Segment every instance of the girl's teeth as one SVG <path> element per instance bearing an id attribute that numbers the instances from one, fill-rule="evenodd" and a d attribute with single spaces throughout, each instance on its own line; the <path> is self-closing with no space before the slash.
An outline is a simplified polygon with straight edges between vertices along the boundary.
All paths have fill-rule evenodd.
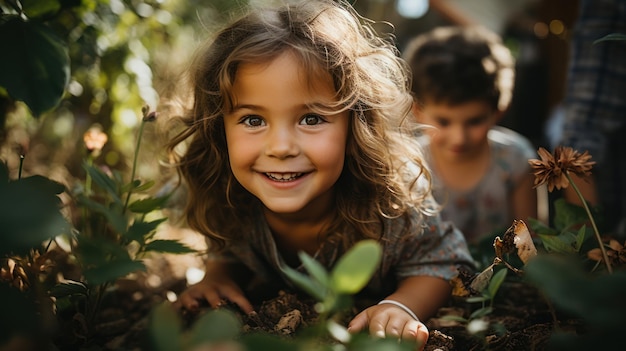
<path id="1" fill-rule="evenodd" d="M 273 180 L 280 181 L 288 181 L 293 180 L 300 176 L 303 173 L 266 173 L 267 176 Z"/>

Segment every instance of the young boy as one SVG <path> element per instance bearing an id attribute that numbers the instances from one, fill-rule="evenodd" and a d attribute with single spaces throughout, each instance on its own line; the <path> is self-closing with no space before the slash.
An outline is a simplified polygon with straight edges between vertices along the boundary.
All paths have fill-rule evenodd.
<path id="1" fill-rule="evenodd" d="M 514 61 L 509 51 L 501 42 L 498 36 L 482 27 L 440 27 L 414 38 L 405 49 L 404 56 L 412 71 L 412 90 L 415 100 L 413 112 L 419 122 L 433 126 L 425 135 L 419 135 L 428 162 L 433 172 L 435 197 L 442 206 L 442 216 L 444 220 L 452 220 L 463 232 L 469 244 L 476 244 L 483 239 L 500 235 L 509 227 L 514 219 L 526 220 L 530 217 L 537 218 L 537 196 L 533 186 L 533 179 L 527 159 L 537 157 L 534 148 L 530 141 L 514 131 L 496 125 L 505 111 L 511 99 L 514 77 Z"/>

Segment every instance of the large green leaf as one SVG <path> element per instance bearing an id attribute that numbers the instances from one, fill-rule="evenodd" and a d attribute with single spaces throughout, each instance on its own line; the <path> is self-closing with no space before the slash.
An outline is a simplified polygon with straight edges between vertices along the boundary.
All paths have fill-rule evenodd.
<path id="1" fill-rule="evenodd" d="M 12 253 L 20 255 L 28 253 L 31 249 L 40 247 L 43 242 L 61 234 L 68 233 L 70 226 L 60 211 L 62 204 L 58 195 L 64 191 L 64 186 L 47 178 L 40 176 L 33 176 L 14 181 L 0 183 L 0 255 Z M 8 179 L 5 167 L 0 167 L 0 179 Z"/>
<path id="2" fill-rule="evenodd" d="M 214 342 L 232 341 L 240 334 L 241 328 L 241 322 L 235 314 L 226 310 L 215 310 L 205 314 L 196 321 L 190 331 L 188 342 L 191 350 L 194 347 Z"/>
<path id="3" fill-rule="evenodd" d="M 175 308 L 168 302 L 164 302 L 154 308 L 151 313 L 150 320 L 150 339 L 153 347 L 152 349 L 156 351 L 177 351 L 182 350 L 182 322 Z"/>
<path id="4" fill-rule="evenodd" d="M 18 16 L 10 15 L 4 15 L 0 21 L 0 80 L 0 86 L 5 88 L 8 93 L 13 99 L 25 102 L 36 117 L 58 105 L 69 82 L 70 70 L 68 50 L 65 44 L 51 29 L 37 22 L 24 20 Z"/>
<path id="5" fill-rule="evenodd" d="M 332 290 L 338 293 L 349 294 L 354 294 L 358 292 L 367 284 L 379 263 L 382 254 L 382 250 L 379 244 L 373 240 L 363 240 L 354 245 L 348 252 L 341 257 L 331 273 Z"/>

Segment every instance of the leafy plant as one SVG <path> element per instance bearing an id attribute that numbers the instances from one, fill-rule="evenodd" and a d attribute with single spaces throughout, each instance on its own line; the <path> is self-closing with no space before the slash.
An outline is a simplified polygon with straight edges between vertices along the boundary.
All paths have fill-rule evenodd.
<path id="1" fill-rule="evenodd" d="M 380 245 L 372 240 L 365 240 L 358 243 L 342 256 L 330 273 L 314 259 L 305 253 L 298 253 L 302 263 L 309 275 L 305 275 L 287 266 L 284 271 L 293 282 L 317 300 L 316 310 L 319 314 L 318 323 L 289 340 L 267 334 L 257 333 L 243 334 L 240 322 L 233 313 L 227 310 L 212 310 L 200 317 L 188 331 L 183 330 L 181 320 L 171 304 L 166 302 L 153 310 L 150 327 L 150 334 L 155 351 L 184 350 L 192 350 L 203 345 L 228 350 L 241 350 L 243 345 L 249 351 L 274 350 L 375 350 L 403 351 L 415 350 L 415 343 L 387 339 L 373 338 L 364 333 L 351 335 L 345 327 L 337 322 L 342 313 L 352 306 L 351 296 L 360 291 L 367 283 L 376 269 L 382 253 Z"/>
<path id="2" fill-rule="evenodd" d="M 601 345 L 615 345 L 621 341 L 621 332 L 626 322 L 623 297 L 626 290 L 626 275 L 622 268 L 626 267 L 626 249 L 616 240 L 610 239 L 607 246 L 594 219 L 601 214 L 589 206 L 573 181 L 572 173 L 581 177 L 588 176 L 593 163 L 586 152 L 582 154 L 570 148 L 557 147 L 552 155 L 541 147 L 538 152 L 542 160 L 529 160 L 536 176 L 535 185 L 547 184 L 549 191 L 572 186 L 584 205 L 578 206 L 559 198 L 555 203 L 555 215 L 551 226 L 531 219 L 531 225 L 545 251 L 537 252 L 528 230 L 522 221 L 514 221 L 514 225 L 505 233 L 503 240 L 496 238 L 494 245 L 496 256 L 493 264 L 502 264 L 522 277 L 524 282 L 537 288 L 545 298 L 553 316 L 555 330 L 550 339 L 549 349 L 587 349 Z M 501 277 L 491 276 L 490 266 L 483 272 L 465 279 L 455 280 L 455 295 L 460 296 L 469 296 L 468 301 L 484 301 L 492 297 L 491 288 L 495 281 L 496 287 Z M 584 330 L 573 332 L 559 329 L 559 312 L 570 318 L 578 318 Z M 505 256 L 515 250 L 524 264 L 523 269 L 515 267 L 506 260 Z M 456 318 L 468 324 L 484 315 L 484 307 L 473 312 L 468 319 Z M 590 269 L 586 263 L 587 258 L 604 264 L 607 270 L 596 270 L 597 265 Z M 590 249 L 591 238 L 596 238 L 596 248 Z M 623 270 L 613 273 L 614 266 Z M 591 229 L 586 225 L 591 223 Z"/>
<path id="3" fill-rule="evenodd" d="M 72 333 L 85 343 L 95 334 L 95 327 L 102 298 L 118 279 L 134 272 L 145 270 L 143 259 L 151 253 L 168 253 L 181 254 L 195 252 L 178 241 L 155 238 L 157 227 L 167 219 L 154 215 L 168 200 L 169 194 L 151 196 L 146 192 L 154 185 L 153 181 L 144 182 L 135 178 L 136 162 L 133 163 L 130 179 L 126 180 L 120 172 L 107 172 L 93 164 L 107 139 L 107 135 L 93 128 L 84 135 L 88 153 L 84 168 L 86 176 L 85 182 L 71 192 L 75 202 L 69 213 L 75 218 L 72 228 L 61 213 L 61 202 L 58 195 L 65 191 L 63 186 L 44 177 L 36 176 L 8 182 L 7 167 L 0 167 L 0 179 L 4 180 L 0 188 L 1 199 L 0 208 L 0 225 L 7 230 L 2 236 L 2 283 L 16 287 L 31 298 L 34 304 L 45 310 L 37 312 L 50 316 L 54 310 L 58 314 L 70 314 L 74 320 L 80 321 Z M 142 134 L 146 124 L 155 120 L 156 114 L 145 107 L 134 156 L 135 162 L 138 157 Z M 51 264 L 73 268 L 66 271 L 48 268 Z M 17 295 L 12 291 L 4 289 L 5 294 L 15 300 Z"/>

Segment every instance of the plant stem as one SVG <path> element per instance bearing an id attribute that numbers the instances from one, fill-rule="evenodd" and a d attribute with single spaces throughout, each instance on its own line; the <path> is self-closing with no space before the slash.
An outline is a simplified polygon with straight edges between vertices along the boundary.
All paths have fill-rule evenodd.
<path id="1" fill-rule="evenodd" d="M 599 231 L 597 227 L 593 216 L 585 199 L 568 172 L 566 172 L 566 177 L 580 199 L 592 225 L 595 235 L 602 253 L 605 264 L 609 273 L 612 273 L 612 267 L 609 261 L 608 256 L 600 235 Z"/>
<path id="2" fill-rule="evenodd" d="M 129 202 L 133 189 L 132 184 L 134 181 L 137 165 L 139 149 L 140 148 L 142 136 L 145 125 L 145 121 L 142 121 L 138 134 L 136 147 L 134 153 L 133 165 L 130 179 L 131 187 L 129 188 L 123 209 L 123 213 L 125 212 L 128 206 Z"/>
<path id="3" fill-rule="evenodd" d="M 25 156 L 24 155 L 20 155 L 20 159 L 18 175 L 18 179 L 21 179 L 22 177 L 23 164 Z"/>

